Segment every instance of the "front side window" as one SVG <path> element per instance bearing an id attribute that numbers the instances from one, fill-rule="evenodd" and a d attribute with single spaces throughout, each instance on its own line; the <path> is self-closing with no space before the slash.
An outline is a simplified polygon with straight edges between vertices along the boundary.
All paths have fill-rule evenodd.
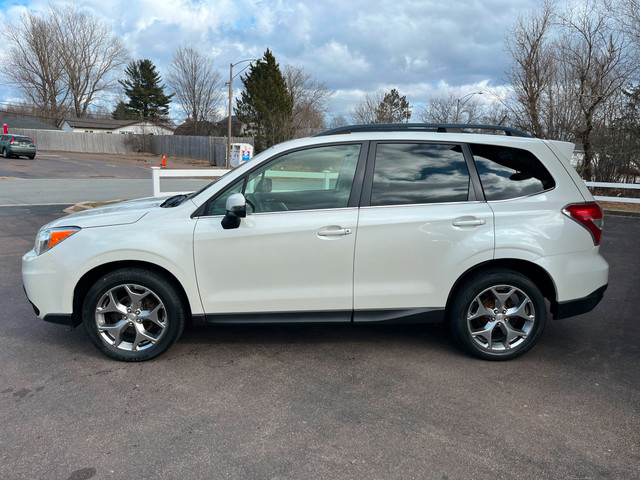
<path id="1" fill-rule="evenodd" d="M 531 152 L 522 149 L 493 145 L 470 144 L 475 163 L 480 177 L 486 200 L 502 200 L 516 198 L 540 193 L 555 187 L 555 183 L 551 175 L 537 158 Z"/>
<path id="2" fill-rule="evenodd" d="M 448 202 L 468 201 L 470 176 L 462 149 L 459 145 L 409 143 L 377 144 L 371 200 L 371 206 L 439 203 Z"/>
<path id="3" fill-rule="evenodd" d="M 231 194 L 240 192 L 244 194 L 247 202 L 247 212 L 256 213 L 335 208 L 343 208 L 348 206 L 357 163 L 361 148 L 361 144 L 314 147 L 285 154 L 250 173 L 247 177 L 243 177 L 210 202 L 206 215 L 224 215 L 226 198 Z"/>

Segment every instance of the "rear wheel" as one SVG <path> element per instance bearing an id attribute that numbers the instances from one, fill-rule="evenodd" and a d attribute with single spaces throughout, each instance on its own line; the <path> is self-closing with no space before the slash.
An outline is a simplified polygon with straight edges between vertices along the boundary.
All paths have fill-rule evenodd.
<path id="1" fill-rule="evenodd" d="M 85 298 L 82 314 L 84 326 L 91 340 L 97 348 L 110 357 L 123 361 L 143 361 L 151 359 L 163 353 L 178 339 L 184 328 L 186 313 L 183 300 L 174 286 L 157 273 L 141 269 L 122 269 L 108 273 L 93 285 Z"/>
<path id="2" fill-rule="evenodd" d="M 35 155 L 30 155 L 27 157 L 31 160 L 33 160 L 35 157 Z"/>
<path id="3" fill-rule="evenodd" d="M 8 152 L 7 152 L 6 148 L 3 148 L 2 150 L 2 154 L 4 158 L 9 158 Z"/>
<path id="4" fill-rule="evenodd" d="M 456 293 L 449 314 L 450 325 L 454 336 L 460 345 L 472 354 L 483 359 L 498 360 L 506 360 L 518 357 L 532 348 L 538 340 L 545 326 L 547 317 L 547 307 L 541 292 L 533 282 L 526 277 L 516 272 L 508 270 L 494 270 L 476 275 L 468 279 Z"/>

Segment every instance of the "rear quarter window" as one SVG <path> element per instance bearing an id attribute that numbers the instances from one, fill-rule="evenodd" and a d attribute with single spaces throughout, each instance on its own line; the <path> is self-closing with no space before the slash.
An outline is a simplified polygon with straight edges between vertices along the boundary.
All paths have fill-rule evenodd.
<path id="1" fill-rule="evenodd" d="M 537 194 L 555 188 L 555 181 L 551 175 L 536 156 L 527 150 L 503 146 L 476 144 L 469 144 L 480 178 L 486 200 L 504 200 Z"/>

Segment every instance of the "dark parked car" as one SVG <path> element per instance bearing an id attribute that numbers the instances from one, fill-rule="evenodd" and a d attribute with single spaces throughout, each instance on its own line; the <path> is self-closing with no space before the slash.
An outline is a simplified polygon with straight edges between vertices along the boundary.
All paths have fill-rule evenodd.
<path id="1" fill-rule="evenodd" d="M 36 155 L 36 147 L 32 138 L 24 136 L 8 134 L 0 135 L 0 151 L 4 158 L 26 156 L 30 159 L 34 159 Z"/>

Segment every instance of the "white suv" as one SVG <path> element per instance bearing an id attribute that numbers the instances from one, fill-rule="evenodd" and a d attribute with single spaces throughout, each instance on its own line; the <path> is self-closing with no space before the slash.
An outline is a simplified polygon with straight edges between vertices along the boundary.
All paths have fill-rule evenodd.
<path id="1" fill-rule="evenodd" d="M 106 355 L 122 361 L 148 360 L 164 352 L 178 339 L 187 320 L 201 324 L 327 322 L 448 322 L 457 341 L 469 352 L 484 359 L 502 360 L 517 357 L 532 348 L 542 333 L 549 310 L 556 319 L 591 311 L 602 297 L 608 282 L 608 265 L 599 253 L 602 211 L 568 161 L 574 144 L 536 139 L 506 127 L 403 124 L 346 127 L 274 146 L 195 194 L 131 201 L 78 213 L 51 222 L 39 231 L 34 248 L 23 257 L 24 288 L 38 316 L 48 321 L 76 326 L 83 322 L 90 339 Z M 507 133 L 503 135 L 474 133 L 480 129 Z"/>

